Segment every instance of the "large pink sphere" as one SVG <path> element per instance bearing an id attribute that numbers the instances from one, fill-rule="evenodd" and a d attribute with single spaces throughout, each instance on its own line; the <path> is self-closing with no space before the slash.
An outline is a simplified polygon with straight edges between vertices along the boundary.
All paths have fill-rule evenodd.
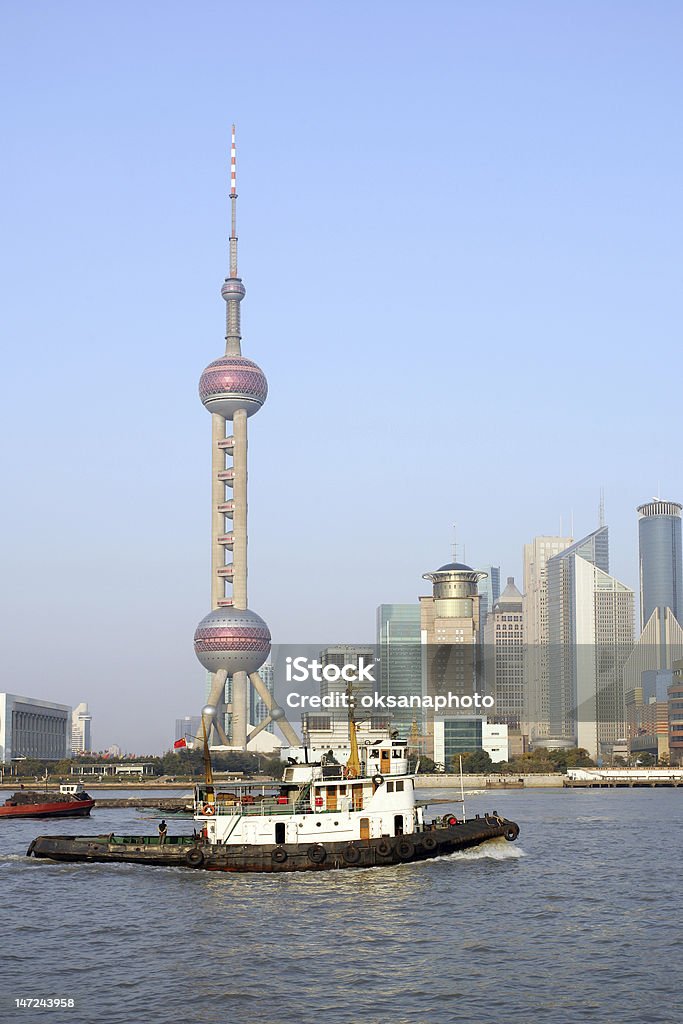
<path id="1" fill-rule="evenodd" d="M 227 607 L 215 609 L 203 618 L 197 627 L 194 638 L 195 653 L 203 666 L 212 673 L 222 669 L 232 675 L 236 672 L 255 672 L 266 660 L 270 651 L 271 637 L 267 624 L 260 616 L 250 610 Z"/>
<path id="2" fill-rule="evenodd" d="M 225 356 L 211 362 L 201 376 L 199 387 L 200 400 L 209 411 L 231 420 L 237 410 L 243 409 L 250 415 L 259 410 L 267 397 L 268 389 L 266 377 L 256 363 L 242 356 Z"/>

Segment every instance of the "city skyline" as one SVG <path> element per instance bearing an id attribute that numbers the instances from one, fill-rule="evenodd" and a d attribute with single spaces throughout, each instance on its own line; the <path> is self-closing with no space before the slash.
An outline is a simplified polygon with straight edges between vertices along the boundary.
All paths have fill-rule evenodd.
<path id="1" fill-rule="evenodd" d="M 470 11 L 439 3 L 415 24 L 413 8 L 398 3 L 389 26 L 381 11 L 365 11 L 363 39 L 342 12 L 319 9 L 304 21 L 272 6 L 269 33 L 256 11 L 225 12 L 216 5 L 193 25 L 170 3 L 161 22 L 150 10 L 136 11 L 136 33 L 106 11 L 79 6 L 42 11 L 40 35 L 28 8 L 7 12 L 6 89 L 24 83 L 8 117 L 5 174 L 7 247 L 3 254 L 7 336 L 3 532 L 6 541 L 4 687 L 72 704 L 88 699 L 102 746 L 122 736 L 130 706 L 138 708 L 140 723 L 126 744 L 138 750 L 166 744 L 170 730 L 148 729 L 162 703 L 172 720 L 190 712 L 188 692 L 203 694 L 204 678 L 187 640 L 207 599 L 206 418 L 193 393 L 197 369 L 213 358 L 221 317 L 214 288 L 224 259 L 226 158 L 231 121 L 239 122 L 243 150 L 242 263 L 250 283 L 249 339 L 273 386 L 267 415 L 254 424 L 250 584 L 276 643 L 316 636 L 355 643 L 373 640 L 376 607 L 416 601 L 423 571 L 447 561 L 453 520 L 472 566 L 492 564 L 521 580 L 522 544 L 541 534 L 585 534 L 597 524 L 600 488 L 605 487 L 614 575 L 638 592 L 636 507 L 655 494 L 676 501 L 683 491 L 672 444 L 649 445 L 638 410 L 655 394 L 661 437 L 677 437 L 677 375 L 658 368 L 678 365 L 681 140 L 669 128 L 675 118 L 682 11 L 663 7 L 657 21 L 609 3 L 585 21 L 530 4 L 516 10 Z M 41 632 L 46 666 L 38 686 L 27 669 L 38 600 L 50 610 Z M 435 379 L 445 393 L 422 418 L 414 416 L 416 379 Z M 26 387 L 40 365 L 52 403 L 26 412 Z M 412 502 L 410 540 L 395 506 L 404 499 L 408 462 Z M 405 274 L 419 293 L 419 318 L 406 315 Z M 225 31 L 241 40 L 226 63 L 221 39 Z M 107 38 L 107 53 L 91 56 L 91 39 Z M 167 59 L 150 71 L 149 53 L 162 49 Z M 578 370 L 591 367 L 590 389 Z"/>

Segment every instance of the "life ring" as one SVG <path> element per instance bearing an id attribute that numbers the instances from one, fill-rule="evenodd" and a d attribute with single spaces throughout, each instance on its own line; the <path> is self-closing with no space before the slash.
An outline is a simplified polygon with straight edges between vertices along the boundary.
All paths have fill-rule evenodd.
<path id="1" fill-rule="evenodd" d="M 314 844 L 308 847 L 307 852 L 308 859 L 315 864 L 321 864 L 325 861 L 327 854 L 325 847 L 321 844 Z"/>
<path id="2" fill-rule="evenodd" d="M 458 819 L 455 815 L 449 814 L 444 816 L 443 821 L 443 825 L 451 827 L 460 823 Z"/>
<path id="3" fill-rule="evenodd" d="M 215 806 L 207 802 L 203 807 L 202 812 L 204 816 L 210 816 L 215 814 Z"/>
<path id="4" fill-rule="evenodd" d="M 387 857 L 391 855 L 393 848 L 391 843 L 387 839 L 382 839 L 375 848 L 377 853 L 381 857 Z"/>
<path id="5" fill-rule="evenodd" d="M 438 842 L 434 836 L 428 835 L 424 838 L 422 845 L 427 852 L 433 852 L 438 849 Z"/>
<path id="6" fill-rule="evenodd" d="M 361 858 L 361 852 L 355 845 L 349 844 L 342 852 L 343 859 L 349 864 L 357 864 Z"/>
<path id="7" fill-rule="evenodd" d="M 284 863 L 287 859 L 287 853 L 282 846 L 277 846 L 272 852 L 271 856 L 272 860 L 276 863 Z"/>
<path id="8" fill-rule="evenodd" d="M 396 853 L 400 860 L 407 861 L 413 857 L 415 853 L 415 847 L 413 843 L 410 839 L 403 837 L 396 844 L 395 849 Z"/>
<path id="9" fill-rule="evenodd" d="M 373 783 L 377 788 L 383 784 L 384 780 L 383 776 L 380 774 L 376 774 L 372 778 Z"/>
<path id="10" fill-rule="evenodd" d="M 193 868 L 198 868 L 204 863 L 204 855 L 202 850 L 197 847 L 193 847 L 186 852 L 185 859 L 187 865 Z"/>
<path id="11" fill-rule="evenodd" d="M 519 834 L 519 826 L 515 824 L 512 824 L 505 833 L 505 839 L 510 842 L 516 840 Z"/>

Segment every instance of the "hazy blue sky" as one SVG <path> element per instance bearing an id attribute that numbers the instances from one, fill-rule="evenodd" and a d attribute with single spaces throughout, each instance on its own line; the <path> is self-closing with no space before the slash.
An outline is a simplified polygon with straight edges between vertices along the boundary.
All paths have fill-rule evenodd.
<path id="1" fill-rule="evenodd" d="M 521 584 L 521 545 L 574 519 L 576 537 L 597 526 L 599 488 L 604 485 L 615 575 L 637 586 L 636 504 L 656 493 L 680 499 L 681 311 L 683 136 L 681 121 L 683 7 L 677 2 L 385 2 L 373 3 L 4 3 L 1 21 L 4 108 L 2 180 L 3 384 L 3 688 L 68 703 L 90 701 L 97 746 L 118 742 L 135 752 L 169 745 L 176 715 L 195 713 L 203 701 L 204 675 L 192 652 L 192 630 L 209 607 L 210 419 L 197 398 L 197 377 L 223 349 L 224 305 L 218 292 L 226 269 L 229 124 L 238 122 L 240 269 L 248 289 L 243 311 L 243 351 L 263 366 L 272 389 L 263 411 L 250 421 L 250 600 L 279 642 L 372 640 L 376 605 L 429 592 L 420 575 L 449 559 L 454 521 L 470 564 L 498 563 Z"/>

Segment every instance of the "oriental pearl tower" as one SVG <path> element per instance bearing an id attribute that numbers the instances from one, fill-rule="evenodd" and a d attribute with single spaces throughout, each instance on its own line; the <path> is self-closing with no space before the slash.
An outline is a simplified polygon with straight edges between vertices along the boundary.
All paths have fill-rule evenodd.
<path id="1" fill-rule="evenodd" d="M 212 725 L 212 741 L 242 749 L 271 722 L 276 721 L 289 744 L 298 745 L 299 739 L 258 674 L 270 651 L 271 636 L 266 622 L 247 605 L 247 420 L 264 404 L 268 390 L 266 377 L 257 364 L 242 355 L 240 311 L 246 288 L 238 275 L 236 220 L 236 157 L 235 128 L 233 124 L 231 148 L 231 232 L 229 242 L 229 275 L 222 284 L 221 293 L 227 305 L 225 355 L 211 362 L 201 375 L 199 386 L 200 399 L 212 417 L 211 610 L 198 624 L 194 638 L 195 652 L 200 662 L 212 675 L 208 712 L 225 709 L 225 688 L 227 677 L 232 676 L 231 741 L 226 735 L 221 714 L 215 715 Z M 269 715 L 249 732 L 248 714 L 250 682 L 266 706 Z M 232 587 L 231 594 L 226 593 L 226 584 Z M 232 520 L 231 529 L 225 520 Z"/>

